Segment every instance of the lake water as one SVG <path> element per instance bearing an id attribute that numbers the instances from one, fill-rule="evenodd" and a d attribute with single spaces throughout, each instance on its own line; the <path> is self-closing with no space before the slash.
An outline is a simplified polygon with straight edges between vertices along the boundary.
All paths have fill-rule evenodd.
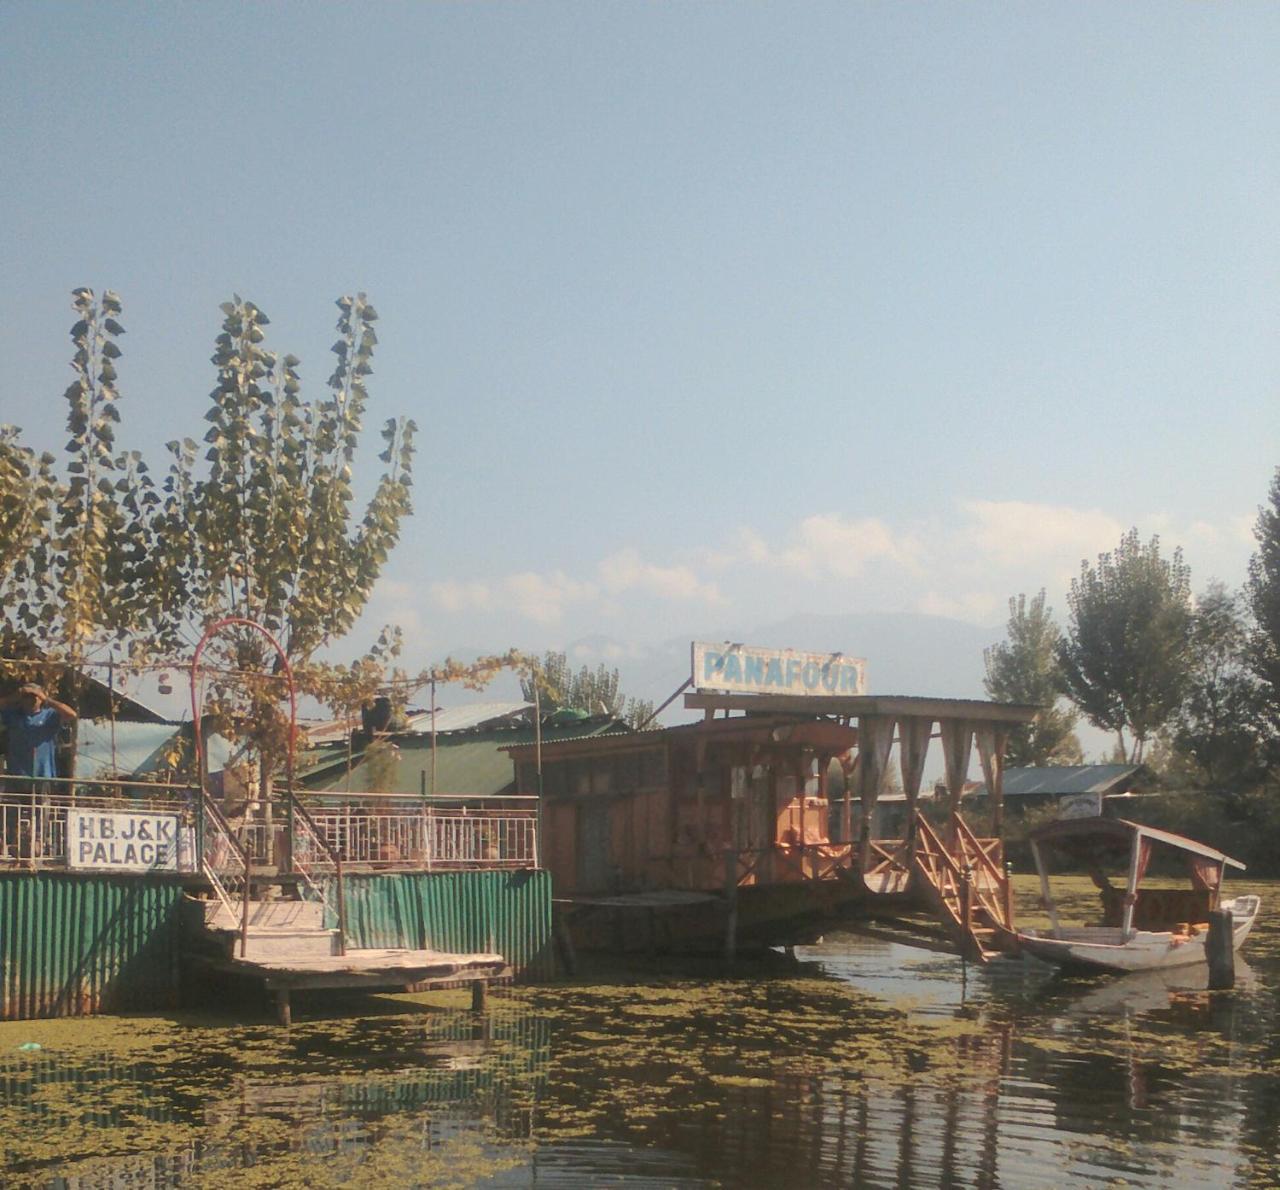
<path id="1" fill-rule="evenodd" d="M 600 969 L 569 984 L 496 990 L 483 1020 L 464 1009 L 466 993 L 298 1001 L 292 1029 L 211 1014 L 5 1023 L 0 1028 L 0 1183 L 7 1187 L 296 1186 L 1098 1186 L 1272 1186 L 1280 1184 L 1280 928 L 1280 884 L 1238 883 L 1264 897 L 1263 919 L 1244 951 L 1234 993 L 1209 995 L 1198 969 L 1164 977 L 1065 981 L 1029 964 L 1005 960 L 979 970 L 948 957 L 843 933 L 770 963 L 741 963 L 727 979 L 714 964 Z M 1034 891 L 1021 881 L 1022 921 L 1033 911 Z"/>

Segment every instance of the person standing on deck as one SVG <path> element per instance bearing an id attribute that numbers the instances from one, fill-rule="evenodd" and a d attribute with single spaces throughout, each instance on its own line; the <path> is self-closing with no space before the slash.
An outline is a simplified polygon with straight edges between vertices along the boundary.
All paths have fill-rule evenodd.
<path id="1" fill-rule="evenodd" d="M 56 777 L 56 741 L 60 727 L 75 720 L 78 716 L 72 708 L 48 696 L 42 687 L 27 683 L 15 693 L 0 699 L 0 722 L 6 733 L 6 771 L 9 776 L 33 779 L 10 783 L 0 845 L 0 858 L 12 855 L 16 846 L 21 809 L 34 807 L 34 779 Z"/>

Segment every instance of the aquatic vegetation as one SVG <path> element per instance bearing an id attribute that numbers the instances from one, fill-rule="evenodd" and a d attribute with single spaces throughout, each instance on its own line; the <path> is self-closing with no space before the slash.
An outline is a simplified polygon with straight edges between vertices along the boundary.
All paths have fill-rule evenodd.
<path id="1" fill-rule="evenodd" d="M 496 990 L 484 1019 L 469 1013 L 466 991 L 305 1001 L 291 1029 L 209 1013 L 0 1023 L 0 1161 L 6 1186 L 45 1186 L 56 1178 L 205 1186 L 472 1185 L 551 1157 L 589 1172 L 627 1152 L 691 1178 L 728 1185 L 1052 1180 L 1058 1184 L 1273 1185 L 1279 1176 L 1275 1140 L 1280 1120 L 1280 923 L 1266 915 L 1244 954 L 1253 971 L 1227 996 L 1182 986 L 1117 988 L 1112 980 L 1067 981 L 1014 962 L 976 972 L 947 957 L 834 935 L 795 965 L 742 961 L 730 976 L 712 962 L 588 964 L 571 982 Z M 1014 883 L 1023 921 L 1037 913 L 1038 886 L 1021 875 Z M 1085 878 L 1067 885 L 1065 898 L 1087 913 L 1097 894 Z M 1280 907 L 1280 884 L 1239 884 Z M 1007 1138 L 1005 1118 L 1022 1121 Z"/>

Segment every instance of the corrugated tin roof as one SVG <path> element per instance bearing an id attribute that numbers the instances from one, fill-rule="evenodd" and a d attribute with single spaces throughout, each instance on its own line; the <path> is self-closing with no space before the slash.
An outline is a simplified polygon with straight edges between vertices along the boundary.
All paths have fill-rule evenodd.
<path id="1" fill-rule="evenodd" d="M 1032 795 L 1063 796 L 1099 792 L 1103 794 L 1122 792 L 1133 784 L 1135 779 L 1146 772 L 1143 765 L 1109 764 L 1071 766 L 1050 766 L 1011 768 L 1005 771 L 1003 785 L 1005 798 Z M 987 791 L 984 783 L 974 791 L 974 796 L 985 796 Z"/>
<path id="2" fill-rule="evenodd" d="M 190 732 L 186 725 L 117 721 L 114 730 L 114 750 L 111 723 L 107 720 L 81 719 L 77 729 L 77 775 L 86 778 L 112 772 L 140 775 L 152 772 L 159 768 L 173 738 L 180 734 L 184 737 L 185 749 L 190 750 Z M 205 739 L 210 771 L 219 771 L 227 765 L 232 749 L 224 738 L 215 735 Z"/>
<path id="3" fill-rule="evenodd" d="M 534 733 L 531 724 L 517 727 L 492 729 L 437 737 L 436 794 L 498 794 L 511 791 L 514 784 L 514 769 L 511 757 L 503 749 L 519 743 L 533 743 Z M 390 737 L 400 752 L 396 773 L 387 793 L 420 794 L 425 780 L 430 786 L 431 760 L 430 736 L 416 734 Z M 345 768 L 345 750 L 337 749 L 300 777 L 300 782 L 313 791 L 363 791 L 361 754 L 357 755 L 349 784 Z M 585 737 L 601 730 L 599 721 L 581 724 L 543 727 L 544 742 Z"/>
<path id="4" fill-rule="evenodd" d="M 437 733 L 471 730 L 496 721 L 507 721 L 515 719 L 533 709 L 533 704 L 526 702 L 503 702 L 493 701 L 448 708 L 438 708 L 435 717 L 435 729 Z M 408 718 L 406 731 L 430 733 L 432 726 L 432 717 L 430 711 L 412 713 Z"/>

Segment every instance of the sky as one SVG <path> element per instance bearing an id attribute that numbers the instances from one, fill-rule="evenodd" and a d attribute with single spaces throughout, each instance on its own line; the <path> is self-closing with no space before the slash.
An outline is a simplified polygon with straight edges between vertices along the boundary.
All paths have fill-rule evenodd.
<path id="1" fill-rule="evenodd" d="M 267 347 L 301 356 L 304 394 L 323 397 L 340 294 L 367 291 L 381 317 L 360 483 L 373 487 L 381 420 L 406 413 L 420 424 L 415 508 L 349 652 L 391 620 L 405 627 L 411 666 L 459 649 L 552 648 L 592 635 L 630 643 L 709 635 L 802 615 L 906 611 L 999 627 L 1011 594 L 1045 587 L 1061 618 L 1069 578 L 1131 526 L 1185 551 L 1195 585 L 1244 580 L 1254 521 L 1280 457 L 1280 71 L 1280 6 L 1258 4 L 231 4 L 12 3 L 0 6 L 0 422 L 18 423 L 31 446 L 61 449 L 73 286 L 115 289 L 125 302 L 120 442 L 162 466 L 164 441 L 203 432 L 221 301 L 240 293 L 272 318 Z M 828 642 L 855 655 L 865 641 Z"/>

